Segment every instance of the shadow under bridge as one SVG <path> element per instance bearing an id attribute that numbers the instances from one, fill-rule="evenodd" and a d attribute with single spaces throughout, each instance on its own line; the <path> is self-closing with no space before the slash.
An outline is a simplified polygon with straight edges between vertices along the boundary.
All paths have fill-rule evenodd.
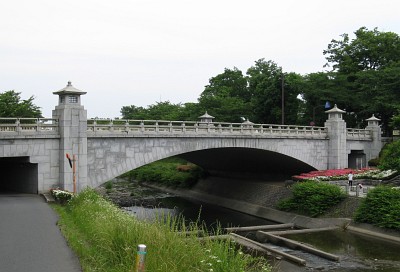
<path id="1" fill-rule="evenodd" d="M 307 164 L 294 158 L 276 152 L 258 149 L 244 148 L 216 148 L 190 152 L 178 155 L 180 157 L 201 167 L 207 171 L 213 176 L 218 176 L 236 178 L 250 178 L 275 181 L 289 179 L 293 175 L 314 170 L 314 168 Z"/>

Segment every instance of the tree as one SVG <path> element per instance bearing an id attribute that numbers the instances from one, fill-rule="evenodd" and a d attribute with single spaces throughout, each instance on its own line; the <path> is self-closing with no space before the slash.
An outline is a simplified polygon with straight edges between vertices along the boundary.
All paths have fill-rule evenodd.
<path id="1" fill-rule="evenodd" d="M 232 69 L 225 68 L 223 73 L 211 78 L 209 81 L 209 85 L 206 85 L 204 90 L 200 96 L 200 99 L 206 97 L 214 97 L 218 96 L 225 97 L 237 97 L 247 102 L 250 101 L 251 95 L 247 87 L 247 79 L 243 75 L 242 71 L 235 67 Z"/>
<path id="2" fill-rule="evenodd" d="M 400 108 L 399 108 L 396 115 L 393 116 L 390 123 L 391 128 L 398 130 L 400 129 Z"/>
<path id="3" fill-rule="evenodd" d="M 345 110 L 346 114 L 344 117 L 348 127 L 358 127 L 359 125 L 357 119 L 360 108 L 360 102 L 359 93 L 351 90 L 353 84 L 348 81 L 346 75 L 343 75 L 336 72 L 319 72 L 317 73 L 312 73 L 304 76 L 304 86 L 302 89 L 302 97 L 305 102 L 305 115 L 303 119 L 310 121 L 311 119 L 317 126 L 322 126 L 326 120 L 327 117 L 324 111 L 326 111 L 325 106 L 326 102 L 329 102 L 332 107 L 336 103 L 339 108 Z"/>
<path id="4" fill-rule="evenodd" d="M 121 109 L 122 118 L 125 119 L 131 119 L 142 120 L 147 119 L 147 114 L 146 109 L 142 107 L 138 107 L 134 105 L 129 105 L 131 106 L 123 106 Z"/>
<path id="5" fill-rule="evenodd" d="M 254 65 L 247 70 L 247 74 L 249 78 L 249 88 L 252 95 L 252 102 L 255 118 L 254 122 L 276 124 L 281 123 L 282 110 L 281 107 L 282 96 L 281 92 L 282 76 L 282 68 L 272 61 L 265 61 L 265 59 L 261 59 L 257 61 L 256 60 Z"/>
<path id="6" fill-rule="evenodd" d="M 359 106 L 358 113 L 363 119 L 371 117 L 374 114 L 381 119 L 382 129 L 385 135 L 389 136 L 391 129 L 390 125 L 391 119 L 398 111 L 398 106 L 400 103 L 400 62 L 396 62 L 379 70 L 374 70 L 359 72 L 356 74 L 357 78 L 355 82 L 359 95 L 359 101 L 358 99 Z"/>
<path id="7" fill-rule="evenodd" d="M 379 161 L 379 168 L 386 170 L 390 169 L 392 170 L 396 170 L 400 173 L 400 140 L 398 140 L 391 143 L 387 144 L 383 150 L 382 151 L 381 157 Z"/>
<path id="8" fill-rule="evenodd" d="M 254 66 L 250 67 L 247 71 L 249 86 L 249 90 L 252 96 L 252 106 L 254 114 L 254 121 L 261 123 L 280 124 L 282 120 L 282 82 L 284 85 L 284 107 L 286 108 L 285 113 L 285 123 L 295 124 L 298 120 L 298 114 L 300 101 L 297 97 L 300 93 L 300 82 L 302 81 L 301 76 L 294 73 L 286 74 L 282 73 L 282 68 L 272 61 L 265 61 L 265 59 L 261 59 L 256 61 Z"/>
<path id="9" fill-rule="evenodd" d="M 160 120 L 183 121 L 196 121 L 201 114 L 201 110 L 197 103 L 193 103 L 177 104 L 173 104 L 168 101 L 158 102 L 155 104 L 150 105 L 146 108 L 138 107 L 134 105 L 128 106 L 123 106 L 121 110 L 122 117 L 123 119 L 142 120 Z"/>
<path id="10" fill-rule="evenodd" d="M 242 72 L 236 68 L 231 69 L 225 68 L 224 72 L 210 79 L 209 83 L 201 94 L 199 100 L 199 107 L 203 109 L 216 117 L 217 121 L 230 122 L 240 122 L 242 116 L 251 119 L 252 117 L 252 108 L 250 104 L 251 95 L 247 87 L 247 79 L 243 76 Z"/>
<path id="11" fill-rule="evenodd" d="M 25 100 L 21 100 L 20 93 L 13 91 L 15 90 L 12 90 L 0 93 L 0 117 L 7 117 L 30 118 L 41 118 L 42 114 L 40 108 L 33 103 L 34 97 L 32 96 Z"/>
<path id="12" fill-rule="evenodd" d="M 156 102 L 156 104 L 149 105 L 147 108 L 137 107 L 133 105 L 129 106 L 125 106 L 121 109 L 122 117 L 125 119 L 131 119 L 164 120 L 178 120 L 179 115 L 182 105 L 180 104 L 173 104 L 168 101 L 163 102 Z"/>
<path id="13" fill-rule="evenodd" d="M 328 46 L 328 49 L 323 51 L 324 56 L 325 54 L 328 62 L 326 65 L 332 64 L 333 70 L 344 74 L 352 74 L 359 71 L 374 70 L 378 70 L 391 64 L 391 63 L 400 61 L 400 38 L 398 34 L 391 32 L 381 32 L 374 28 L 374 30 L 368 30 L 366 27 L 362 27 L 354 32 L 355 38 L 351 40 L 350 39 L 348 34 L 341 34 L 342 40 L 336 40 L 334 38 Z"/>
<path id="14" fill-rule="evenodd" d="M 324 106 L 327 101 L 333 101 L 333 94 L 332 90 L 334 86 L 330 77 L 328 73 L 322 72 L 312 73 L 304 76 L 304 84 L 305 86 L 302 91 L 301 96 L 304 101 L 304 113 L 302 119 L 302 124 L 307 125 L 313 123 L 318 126 L 322 126 L 326 119 L 326 115 L 324 112 Z"/>
<path id="15" fill-rule="evenodd" d="M 334 82 L 339 86 L 345 87 L 344 90 L 337 90 L 337 94 L 342 93 L 347 93 L 341 97 L 346 98 L 342 107 L 347 112 L 345 119 L 349 127 L 363 127 L 365 124 L 365 119 L 374 114 L 382 120 L 382 128 L 385 136 L 390 136 L 389 123 L 400 101 L 400 36 L 392 32 L 381 32 L 376 29 L 372 30 L 362 27 L 354 32 L 355 38 L 350 40 L 348 33 L 341 35 L 342 40 L 332 40 L 324 54 L 328 62 L 327 66 L 332 65 L 332 72 L 335 76 Z M 334 101 L 340 106 L 339 101 Z"/>

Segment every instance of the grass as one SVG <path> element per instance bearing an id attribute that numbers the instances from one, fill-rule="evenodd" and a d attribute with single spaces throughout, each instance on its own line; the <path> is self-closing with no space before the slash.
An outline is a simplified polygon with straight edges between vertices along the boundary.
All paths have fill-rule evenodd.
<path id="1" fill-rule="evenodd" d="M 237 272 L 244 271 L 248 272 L 271 271 L 270 267 L 263 258 L 256 258 L 242 252 L 235 243 L 229 240 L 213 241 L 206 239 L 201 242 L 195 235 L 183 236 L 178 232 L 184 230 L 197 231 L 203 228 L 197 224 L 193 223 L 185 226 L 185 220 L 168 217 L 153 223 L 138 220 L 118 208 L 100 196 L 92 190 L 87 189 L 74 198 L 66 205 L 54 205 L 54 209 L 60 214 L 59 225 L 71 247 L 76 253 L 79 258 L 84 271 L 134 271 L 134 264 L 138 243 L 147 245 L 147 251 L 145 263 L 147 272 L 155 271 L 166 272 L 188 272 L 205 271 L 222 272 L 233 271 Z"/>
<path id="2" fill-rule="evenodd" d="M 148 182 L 155 182 L 166 186 L 173 187 L 178 187 L 185 188 L 190 187 L 195 184 L 198 180 L 206 175 L 203 169 L 198 166 L 191 164 L 184 160 L 177 157 L 172 157 L 158 161 L 157 161 L 130 171 L 122 176 L 132 178 L 139 181 Z"/>

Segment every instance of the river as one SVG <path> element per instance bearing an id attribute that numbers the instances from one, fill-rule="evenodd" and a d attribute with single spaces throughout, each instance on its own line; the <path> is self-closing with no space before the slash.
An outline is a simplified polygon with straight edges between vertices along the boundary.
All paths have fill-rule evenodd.
<path id="1" fill-rule="evenodd" d="M 315 233 L 292 235 L 285 237 L 309 244 L 321 250 L 340 256 L 340 262 L 329 261 L 304 252 L 292 250 L 273 245 L 270 246 L 307 260 L 307 264 L 304 268 L 283 260 L 270 259 L 274 267 L 274 271 L 286 272 L 299 271 L 326 271 L 343 272 L 347 271 L 356 272 L 369 272 L 373 271 L 390 272 L 396 272 L 400 271 L 400 245 L 345 231 L 331 231 Z M 275 224 L 275 222 L 270 221 L 228 209 L 175 196 L 155 190 L 145 189 L 147 192 L 147 197 L 151 197 L 151 192 L 153 191 L 156 198 L 156 204 L 152 207 L 134 206 L 122 208 L 142 220 L 152 220 L 161 213 L 168 213 L 175 216 L 181 214 L 189 221 L 198 221 L 204 223 L 211 230 L 217 227 L 247 226 Z M 253 234 L 247 234 L 251 237 Z"/>

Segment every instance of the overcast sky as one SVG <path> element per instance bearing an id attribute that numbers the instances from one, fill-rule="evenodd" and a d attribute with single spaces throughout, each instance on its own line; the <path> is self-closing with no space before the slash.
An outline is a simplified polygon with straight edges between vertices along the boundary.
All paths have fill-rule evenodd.
<path id="1" fill-rule="evenodd" d="M 257 60 L 263 58 L 276 62 L 284 71 L 305 74 L 324 70 L 323 65 L 326 61 L 322 52 L 333 39 L 338 39 L 340 34 L 346 33 L 351 34 L 362 26 L 372 29 L 400 33 L 400 0 L 338 0 L 334 1 L 314 0 L 281 0 L 277 1 L 257 0 L 238 1 L 234 0 L 117 0 L 113 1 L 95 0 L 0 0 L 0 92 L 14 90 L 21 93 L 23 99 L 35 95 L 34 103 L 42 108 L 43 115 L 49 118 L 58 101 L 53 92 L 63 88 L 69 80 L 77 88 L 88 93 L 81 98 L 89 117 L 114 118 L 120 116 L 120 107 L 130 105 L 147 106 L 160 101 L 175 103 L 195 102 L 211 78 L 223 72 L 225 68 L 237 67 L 244 73 Z"/>

